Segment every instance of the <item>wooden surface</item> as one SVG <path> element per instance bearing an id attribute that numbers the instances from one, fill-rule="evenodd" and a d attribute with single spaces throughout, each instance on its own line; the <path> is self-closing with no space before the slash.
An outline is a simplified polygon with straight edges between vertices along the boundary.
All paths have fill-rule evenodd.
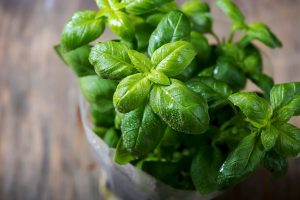
<path id="1" fill-rule="evenodd" d="M 70 17 L 75 10 L 93 8 L 94 4 L 92 0 L 0 0 L 0 200 L 12 200 L 17 199 L 32 200 L 49 199 L 62 200 L 81 199 L 88 200 L 101 198 L 98 192 L 98 175 L 99 169 L 90 150 L 80 125 L 78 117 L 78 104 L 76 80 L 73 74 L 58 58 L 51 47 L 59 41 L 59 34 L 64 22 Z M 300 0 L 261 0 L 257 1 L 237 0 L 250 21 L 258 20 L 269 24 L 277 35 L 281 38 L 285 46 L 283 50 L 276 50 L 269 54 L 274 67 L 274 74 L 276 82 L 292 81 L 300 81 L 300 22 L 299 18 L 300 6 Z M 292 160 L 287 175 L 277 180 L 271 178 L 268 174 L 261 170 L 245 182 L 226 193 L 217 199 L 284 199 L 300 199 L 300 161 Z M 299 125 L 299 120 L 293 120 Z M 222 15 L 217 14 L 221 20 Z"/>

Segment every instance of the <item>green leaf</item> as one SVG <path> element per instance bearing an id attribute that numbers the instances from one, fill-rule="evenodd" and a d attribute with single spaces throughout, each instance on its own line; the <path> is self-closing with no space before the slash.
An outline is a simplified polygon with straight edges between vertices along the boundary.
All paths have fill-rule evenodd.
<path id="1" fill-rule="evenodd" d="M 136 158 L 131 155 L 124 146 L 123 142 L 123 138 L 121 137 L 119 140 L 118 144 L 117 145 L 114 157 L 114 161 L 121 165 L 125 165 L 132 161 L 136 159 Z"/>
<path id="2" fill-rule="evenodd" d="M 235 150 L 230 153 L 220 169 L 217 181 L 219 184 L 226 187 L 231 185 L 237 183 L 254 172 L 264 158 L 265 154 L 259 138 L 256 133 L 252 133 L 244 138 L 239 144 Z"/>
<path id="3" fill-rule="evenodd" d="M 199 134 L 203 133 L 207 130 L 209 123 L 208 107 L 204 99 L 199 95 L 195 93 L 189 89 L 181 82 L 175 79 L 171 79 L 171 86 L 162 86 L 154 85 L 150 95 L 150 105 L 155 113 L 161 117 L 163 121 L 169 125 L 173 129 L 177 131 L 192 134 Z"/>
<path id="4" fill-rule="evenodd" d="M 260 128 L 264 127 L 268 124 L 270 119 L 272 115 L 272 109 L 268 102 L 265 99 L 258 96 L 254 93 L 244 92 L 238 92 L 240 93 L 236 93 L 229 96 L 229 100 L 236 106 L 238 106 L 245 115 L 246 116 L 248 121 L 254 126 L 258 128 Z"/>
<path id="5" fill-rule="evenodd" d="M 249 75 L 248 75 L 252 82 L 256 84 L 258 87 L 262 89 L 267 97 L 269 97 L 270 92 L 274 84 L 274 83 L 273 79 L 269 76 L 265 74 L 261 73 L 254 73 Z"/>
<path id="6" fill-rule="evenodd" d="M 124 0 L 124 2 L 126 5 L 126 11 L 132 14 L 137 15 L 144 14 L 150 12 L 155 9 L 160 7 L 165 4 L 172 1 L 173 0 L 137 0 L 139 1 L 133 0 Z"/>
<path id="7" fill-rule="evenodd" d="M 210 108 L 214 108 L 220 105 L 221 105 L 225 104 L 228 100 L 227 101 L 228 96 L 232 94 L 233 92 L 231 88 L 225 83 L 221 81 L 219 81 L 211 77 L 196 77 L 186 82 L 187 86 L 195 92 L 200 95 L 204 97 L 206 101 L 207 101 Z"/>
<path id="8" fill-rule="evenodd" d="M 81 77 L 79 80 L 80 89 L 85 97 L 89 102 L 95 102 L 95 103 L 100 101 L 103 99 L 110 100 L 111 102 L 113 94 L 116 88 L 116 84 L 114 81 L 103 79 L 96 75 L 93 75 L 89 76 Z"/>
<path id="9" fill-rule="evenodd" d="M 218 61 L 216 67 L 214 68 L 213 75 L 215 79 L 222 81 L 228 84 L 232 89 L 237 90 L 244 88 L 246 84 L 246 77 L 243 71 L 233 62 L 229 60 L 225 60 L 223 59 Z"/>
<path id="10" fill-rule="evenodd" d="M 194 158 L 192 162 L 191 169 L 191 177 L 196 188 L 200 193 L 205 195 L 218 190 L 219 189 L 219 185 L 217 183 L 217 177 L 219 169 L 224 161 L 224 157 L 222 151 L 215 147 L 209 146 L 205 146 L 200 149 L 198 153 Z"/>
<path id="11" fill-rule="evenodd" d="M 157 27 L 160 22 L 166 15 L 166 13 L 159 12 L 155 12 L 150 14 L 146 17 L 146 22 L 150 24 L 155 27 Z"/>
<path id="12" fill-rule="evenodd" d="M 279 134 L 275 148 L 278 153 L 287 157 L 293 157 L 297 156 L 300 152 L 300 129 L 290 124 L 286 123 L 281 123 L 283 124 L 277 123 L 273 125 L 276 127 L 280 134 Z"/>
<path id="13" fill-rule="evenodd" d="M 105 28 L 105 23 L 103 18 L 96 18 L 96 12 L 92 11 L 82 11 L 75 13 L 72 18 L 65 26 L 62 33 L 61 37 L 61 41 L 62 47 L 68 51 L 87 44 L 96 39 L 102 34 Z"/>
<path id="14" fill-rule="evenodd" d="M 164 134 L 165 129 L 165 125 L 161 120 L 152 110 L 150 106 L 146 105 L 145 107 L 141 107 L 135 110 L 125 114 L 122 123 L 121 127 L 124 147 L 134 156 L 139 157 L 146 155 L 154 150 L 161 140 Z"/>
<path id="15" fill-rule="evenodd" d="M 145 72 L 149 72 L 152 67 L 152 64 L 149 58 L 145 55 L 134 50 L 128 50 L 128 54 L 132 63 L 137 70 L 142 73 Z"/>
<path id="16" fill-rule="evenodd" d="M 118 111 L 122 113 L 126 113 L 135 109 L 141 106 L 145 103 L 150 92 L 151 83 L 148 78 L 144 75 L 140 73 L 139 73 L 127 77 L 120 82 L 114 94 L 113 99 L 114 104 Z"/>
<path id="17" fill-rule="evenodd" d="M 138 23 L 135 28 L 135 35 L 137 43 L 137 50 L 141 52 L 146 52 L 148 47 L 150 37 L 152 32 L 153 32 L 154 28 L 151 24 L 147 23 Z"/>
<path id="18" fill-rule="evenodd" d="M 279 132 L 273 125 L 270 125 L 270 126 L 266 128 L 266 129 L 262 131 L 261 136 L 261 141 L 266 151 L 268 151 L 272 149 L 275 145 L 278 137 L 280 133 Z"/>
<path id="19" fill-rule="evenodd" d="M 250 43 L 250 44 L 245 47 L 244 49 L 246 54 L 244 58 L 242 58 L 243 60 L 243 65 L 242 65 L 244 72 L 248 73 L 249 74 L 258 73 L 262 73 L 263 60 L 262 57 L 260 50 L 254 45 Z"/>
<path id="20" fill-rule="evenodd" d="M 216 4 L 230 19 L 234 21 L 243 22 L 245 17 L 244 16 L 241 11 L 237 6 L 238 5 L 234 4 L 231 0 L 216 0 Z"/>
<path id="21" fill-rule="evenodd" d="M 152 34 L 149 41 L 148 51 L 149 55 L 152 55 L 154 51 L 165 44 L 176 41 L 183 40 L 188 40 L 190 36 L 191 26 L 190 28 L 190 23 L 188 19 L 182 12 L 178 11 L 173 11 L 169 13 L 160 21 L 160 22 L 155 30 Z"/>
<path id="22" fill-rule="evenodd" d="M 96 0 L 96 3 L 99 8 L 114 8 L 115 6 L 115 5 L 119 4 L 120 0 Z"/>
<path id="23" fill-rule="evenodd" d="M 164 73 L 154 69 L 151 69 L 151 72 L 147 74 L 147 77 L 153 82 L 157 84 L 164 85 L 170 85 L 170 81 L 169 79 Z"/>
<path id="24" fill-rule="evenodd" d="M 115 110 L 112 102 L 112 98 L 110 99 L 101 98 L 100 100 L 91 104 L 90 107 L 91 118 L 92 124 L 98 127 L 110 127 L 114 125 Z"/>
<path id="25" fill-rule="evenodd" d="M 271 93 L 270 101 L 274 111 L 274 115 L 273 118 L 278 120 L 281 121 L 288 121 L 292 116 L 296 116 L 300 115 L 300 82 L 292 82 L 294 83 L 290 83 L 278 84 L 276 85 L 272 88 Z"/>
<path id="26" fill-rule="evenodd" d="M 247 35 L 247 40 L 249 41 L 254 40 L 258 40 L 265 44 L 266 45 L 271 48 L 275 48 L 282 47 L 282 43 L 270 29 L 269 27 L 262 23 L 256 22 L 254 23 L 248 24 Z"/>
<path id="27" fill-rule="evenodd" d="M 267 170 L 271 172 L 274 177 L 279 177 L 285 174 L 288 168 L 288 164 L 287 159 L 283 156 L 280 155 L 274 151 L 269 151 L 271 152 L 267 152 L 264 161 L 264 165 Z"/>
<path id="28" fill-rule="evenodd" d="M 193 45 L 197 53 L 197 58 L 198 58 L 200 62 L 205 62 L 209 59 L 211 52 L 211 47 L 206 37 L 200 33 L 193 31 L 191 33 L 191 42 Z"/>
<path id="29" fill-rule="evenodd" d="M 111 128 L 107 130 L 103 139 L 106 144 L 111 148 L 115 148 L 117 146 L 119 139 L 119 137 L 116 130 L 113 128 Z"/>
<path id="30" fill-rule="evenodd" d="M 128 55 L 128 49 L 126 45 L 117 42 L 109 41 L 107 42 L 99 43 L 92 48 L 89 59 L 91 64 L 94 65 L 96 73 L 101 76 L 105 78 L 120 80 L 136 72 L 135 68 L 134 67 L 131 63 L 130 59 Z"/>
<path id="31" fill-rule="evenodd" d="M 193 27 L 193 29 L 202 33 L 208 33 L 212 32 L 212 17 L 210 11 L 209 5 L 205 2 L 197 0 L 193 0 L 191 1 L 187 1 L 182 4 L 182 11 L 191 19 Z"/>
<path id="32" fill-rule="evenodd" d="M 68 52 L 63 53 L 62 55 L 65 61 L 75 73 L 78 77 L 81 77 L 91 75 L 95 75 L 96 73 L 94 69 L 93 65 L 90 64 L 89 59 L 89 55 L 91 51 L 91 46 L 87 45 L 75 49 Z"/>
<path id="33" fill-rule="evenodd" d="M 109 15 L 108 20 L 108 24 L 112 32 L 120 37 L 125 40 L 129 40 L 129 41 L 133 39 L 135 35 L 135 29 L 134 24 L 127 14 L 123 13 L 125 12 L 118 11 L 114 11 L 116 12 L 110 12 Z"/>
<path id="34" fill-rule="evenodd" d="M 192 44 L 188 42 L 182 41 L 176 41 L 178 42 L 174 42 L 166 44 L 161 47 L 154 52 L 151 58 L 151 60 L 154 66 L 156 66 L 155 69 L 162 72 L 169 77 L 173 77 L 178 75 L 191 63 L 194 58 L 196 54 L 196 52 L 194 49 Z"/>

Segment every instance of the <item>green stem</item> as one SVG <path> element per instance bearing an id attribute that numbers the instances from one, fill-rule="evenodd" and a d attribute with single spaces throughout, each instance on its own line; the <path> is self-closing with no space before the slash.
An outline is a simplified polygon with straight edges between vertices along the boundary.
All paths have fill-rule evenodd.
<path id="1" fill-rule="evenodd" d="M 220 44 L 221 42 L 219 38 L 216 33 L 212 31 L 211 33 L 210 31 L 210 33 L 217 42 L 217 44 Z"/>
<path id="2" fill-rule="evenodd" d="M 232 31 L 231 32 L 228 39 L 228 43 L 232 43 L 235 35 L 235 33 L 236 32 Z"/>

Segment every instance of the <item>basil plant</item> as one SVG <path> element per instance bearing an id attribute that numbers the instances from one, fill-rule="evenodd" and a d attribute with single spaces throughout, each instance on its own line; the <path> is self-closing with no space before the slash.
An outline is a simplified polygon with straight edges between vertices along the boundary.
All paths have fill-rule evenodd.
<path id="1" fill-rule="evenodd" d="M 213 29 L 213 18 L 208 4 L 201 0 L 189 0 L 178 6 L 173 0 L 95 0 L 99 10 L 78 11 L 66 24 L 61 35 L 61 41 L 55 48 L 60 57 L 77 75 L 81 91 L 90 105 L 90 113 L 95 133 L 105 141 L 109 147 L 115 148 L 115 162 L 124 165 L 130 163 L 172 187 L 187 190 L 196 190 L 202 194 L 207 194 L 233 186 L 252 174 L 258 167 L 263 166 L 275 176 L 279 176 L 285 173 L 288 166 L 287 159 L 300 154 L 300 129 L 288 122 L 291 118 L 300 114 L 300 82 L 274 84 L 273 79 L 263 72 L 263 58 L 261 52 L 254 43 L 261 43 L 271 48 L 282 47 L 281 43 L 267 25 L 257 22 L 248 23 L 239 8 L 231 0 L 216 0 L 215 3 L 231 21 L 229 36 L 220 39 Z M 115 36 L 114 40 L 105 41 L 97 40 L 104 32 L 107 27 Z M 254 92 L 243 92 L 247 81 L 254 82 L 260 89 Z M 215 41 L 209 42 L 208 36 Z"/>

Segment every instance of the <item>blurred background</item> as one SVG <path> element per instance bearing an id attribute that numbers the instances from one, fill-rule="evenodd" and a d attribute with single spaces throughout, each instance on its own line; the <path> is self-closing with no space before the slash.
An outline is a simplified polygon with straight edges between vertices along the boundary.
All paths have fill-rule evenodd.
<path id="1" fill-rule="evenodd" d="M 91 200 L 100 198 L 98 186 L 99 178 L 99 168 L 87 143 L 80 121 L 78 107 L 78 88 L 74 74 L 56 56 L 52 47 L 59 42 L 59 36 L 64 23 L 68 20 L 77 9 L 96 9 L 94 0 L 0 0 L 0 200 L 9 200 L 20 199 L 29 200 L 52 199 L 58 200 L 77 199 Z M 257 1 L 235 0 L 247 17 L 248 21 L 261 21 L 269 25 L 284 43 L 283 49 L 273 50 L 267 50 L 272 65 L 275 82 L 300 81 L 300 22 L 299 18 L 300 6 L 300 0 L 261 0 Z M 285 199 L 300 199 L 300 159 L 290 161 L 289 171 L 285 176 L 275 180 L 266 171 L 261 170 L 244 182 L 222 195 L 217 199 Z M 212 5 L 213 13 L 221 20 L 225 17 Z M 293 123 L 300 125 L 300 119 L 295 119 Z M 207 0 L 212 4 L 214 0 Z"/>

